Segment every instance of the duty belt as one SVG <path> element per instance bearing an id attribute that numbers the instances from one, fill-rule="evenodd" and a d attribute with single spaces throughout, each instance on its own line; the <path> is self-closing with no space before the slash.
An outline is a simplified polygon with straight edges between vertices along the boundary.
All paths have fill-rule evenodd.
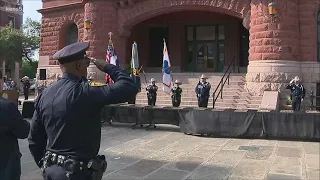
<path id="1" fill-rule="evenodd" d="M 69 156 L 59 155 L 58 154 L 47 151 L 44 158 L 43 159 L 43 163 L 42 168 L 43 170 L 51 165 L 55 164 L 62 167 L 70 174 L 77 172 L 89 170 L 95 172 L 105 172 L 105 171 L 107 167 L 107 163 L 104 156 L 97 156 L 96 159 L 93 159 L 86 162 L 77 160 Z"/>
<path id="2" fill-rule="evenodd" d="M 45 157 L 43 159 L 43 166 L 42 168 L 44 169 L 50 166 L 55 164 L 62 167 L 70 174 L 77 172 L 88 170 L 88 166 L 87 168 L 88 162 L 80 161 L 77 160 L 69 156 L 60 155 L 48 151 L 48 152 L 45 153 Z"/>

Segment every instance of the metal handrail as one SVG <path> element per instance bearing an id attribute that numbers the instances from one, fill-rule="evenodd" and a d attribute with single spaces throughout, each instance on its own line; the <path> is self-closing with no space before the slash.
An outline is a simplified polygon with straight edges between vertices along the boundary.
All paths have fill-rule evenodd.
<path id="1" fill-rule="evenodd" d="M 230 84 L 229 80 L 231 72 L 234 71 L 235 73 L 235 58 L 234 56 L 228 67 L 226 71 L 221 79 L 212 96 L 213 96 L 213 108 L 215 107 L 215 103 L 219 96 L 220 95 L 222 100 L 223 96 L 222 98 L 222 92 L 225 84 L 226 82 L 227 81 L 228 81 L 228 85 Z M 220 89 L 216 97 L 215 94 L 216 94 L 218 89 Z M 227 74 L 227 76 L 225 80 L 224 79 Z M 221 88 L 220 86 L 221 84 Z"/>

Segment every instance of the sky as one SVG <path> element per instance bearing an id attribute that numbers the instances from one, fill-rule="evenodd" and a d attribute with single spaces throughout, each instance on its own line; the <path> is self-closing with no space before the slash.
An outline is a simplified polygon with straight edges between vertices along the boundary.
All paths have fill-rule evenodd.
<path id="1" fill-rule="evenodd" d="M 40 21 L 41 19 L 41 14 L 36 11 L 39 9 L 41 9 L 42 5 L 42 0 L 22 0 L 22 2 L 24 7 L 23 8 L 24 11 L 23 16 L 24 22 L 26 18 L 29 17 L 34 20 L 36 20 Z"/>

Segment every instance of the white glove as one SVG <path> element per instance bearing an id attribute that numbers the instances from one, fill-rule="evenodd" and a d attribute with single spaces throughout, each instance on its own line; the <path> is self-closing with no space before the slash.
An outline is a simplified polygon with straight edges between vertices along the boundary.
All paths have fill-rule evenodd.
<path id="1" fill-rule="evenodd" d="M 304 99 L 302 97 L 301 102 L 302 103 Z"/>
<path id="2" fill-rule="evenodd" d="M 291 84 L 294 82 L 294 79 L 293 79 L 288 83 Z"/>

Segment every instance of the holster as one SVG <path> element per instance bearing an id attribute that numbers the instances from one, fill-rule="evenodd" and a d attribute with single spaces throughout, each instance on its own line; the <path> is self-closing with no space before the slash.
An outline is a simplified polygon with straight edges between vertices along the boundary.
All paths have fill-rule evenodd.
<path id="1" fill-rule="evenodd" d="M 93 172 L 92 176 L 92 180 L 101 180 L 103 176 L 103 174 L 106 170 L 107 166 L 107 161 L 106 163 L 105 157 L 104 155 L 100 155 L 95 159 L 93 159 L 89 161 L 87 166 L 89 170 L 92 170 Z"/>

